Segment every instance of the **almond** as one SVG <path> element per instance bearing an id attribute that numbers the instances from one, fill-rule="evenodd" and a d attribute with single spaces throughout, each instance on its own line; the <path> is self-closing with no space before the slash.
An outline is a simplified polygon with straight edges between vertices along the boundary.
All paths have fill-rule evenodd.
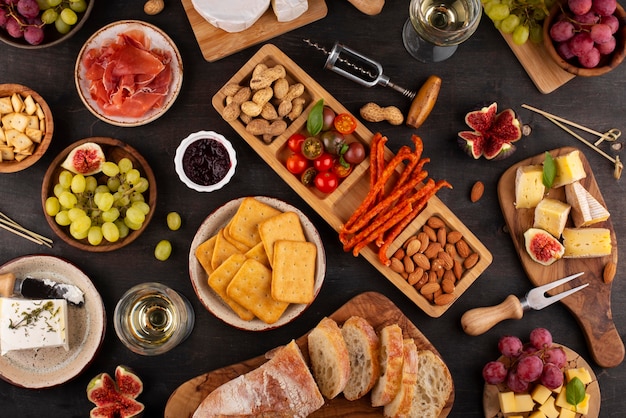
<path id="1" fill-rule="evenodd" d="M 440 290 L 440 284 L 436 282 L 430 282 L 425 284 L 425 285 L 421 287 L 420 292 L 423 295 L 427 295 L 432 294 Z"/>
<path id="2" fill-rule="evenodd" d="M 408 283 L 412 286 L 416 285 L 424 276 L 424 270 L 420 268 L 416 268 L 412 273 L 410 273 L 407 279 Z M 424 280 L 425 284 L 426 280 Z"/>
<path id="3" fill-rule="evenodd" d="M 463 238 L 463 236 L 461 232 L 457 231 L 450 231 L 447 235 L 447 242 L 451 244 L 456 244 L 459 240 Z"/>
<path id="4" fill-rule="evenodd" d="M 404 270 L 406 272 L 410 274 L 411 273 L 415 270 L 415 264 L 411 257 L 407 255 L 403 258 Z"/>
<path id="5" fill-rule="evenodd" d="M 447 232 L 445 227 L 443 227 L 438 229 L 437 230 L 437 240 L 443 248 L 447 241 Z"/>
<path id="6" fill-rule="evenodd" d="M 440 228 L 445 227 L 445 225 L 444 221 L 440 218 L 436 216 L 431 216 L 427 221 L 427 225 L 436 230 Z"/>
<path id="7" fill-rule="evenodd" d="M 439 306 L 443 306 L 447 305 L 451 303 L 455 300 L 455 296 L 453 294 L 449 293 L 444 293 L 434 298 L 434 303 Z"/>
<path id="8" fill-rule="evenodd" d="M 420 251 L 421 245 L 422 245 L 420 241 L 421 240 L 415 239 L 411 240 L 408 244 L 406 248 L 406 255 L 411 256 L 415 254 Z"/>
<path id="9" fill-rule="evenodd" d="M 430 242 L 430 240 L 427 233 L 423 232 L 418 233 L 417 238 L 420 242 L 421 244 L 419 252 L 424 252 L 428 246 Z"/>
<path id="10" fill-rule="evenodd" d="M 400 273 L 404 272 L 404 266 L 403 261 L 397 258 L 393 257 L 389 260 L 391 261 L 390 268 L 395 272 Z"/>
<path id="11" fill-rule="evenodd" d="M 458 260 L 454 260 L 453 270 L 452 268 L 452 270 L 457 280 L 460 280 L 463 274 L 464 270 L 463 263 Z"/>
<path id="12" fill-rule="evenodd" d="M 419 267 L 427 271 L 428 270 L 430 269 L 430 261 L 424 254 L 420 253 L 415 253 L 412 258 L 418 268 Z"/>
<path id="13" fill-rule="evenodd" d="M 467 258 L 470 254 L 471 250 L 469 246 L 465 240 L 461 239 L 460 240 L 455 243 L 457 244 L 455 244 L 458 255 L 463 258 Z"/>
<path id="14" fill-rule="evenodd" d="M 473 203 L 479 201 L 482 196 L 484 192 L 484 184 L 480 181 L 476 181 L 473 186 L 470 193 L 470 199 Z"/>
<path id="15" fill-rule="evenodd" d="M 603 272 L 603 279 L 604 283 L 608 284 L 612 282 L 613 281 L 616 274 L 617 268 L 616 264 L 613 262 L 608 262 L 605 266 Z"/>
<path id="16" fill-rule="evenodd" d="M 436 257 L 438 253 L 442 250 L 442 246 L 436 241 L 432 241 L 429 245 L 427 249 L 425 250 L 424 254 L 428 259 L 432 259 Z"/>
<path id="17" fill-rule="evenodd" d="M 430 240 L 431 241 L 437 241 L 437 237 L 436 233 L 434 229 L 427 225 L 425 225 L 422 227 L 422 231 L 425 232 Z"/>
<path id="18" fill-rule="evenodd" d="M 472 253 L 466 258 L 463 264 L 463 265 L 467 270 L 475 266 L 478 261 L 479 256 L 478 255 L 477 253 Z"/>
<path id="19" fill-rule="evenodd" d="M 405 254 L 405 252 L 403 248 L 399 248 L 393 255 L 392 257 L 395 258 L 400 259 L 404 258 Z"/>

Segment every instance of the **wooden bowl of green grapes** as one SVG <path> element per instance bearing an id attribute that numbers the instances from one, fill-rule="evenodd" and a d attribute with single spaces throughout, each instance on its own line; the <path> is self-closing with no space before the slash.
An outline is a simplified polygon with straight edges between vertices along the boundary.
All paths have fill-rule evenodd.
<path id="1" fill-rule="evenodd" d="M 79 249 L 91 252 L 107 252 L 116 250 L 129 244 L 139 237 L 151 221 L 156 207 L 157 193 L 156 179 L 150 166 L 141 154 L 131 146 L 116 139 L 104 137 L 89 137 L 73 143 L 61 152 L 51 163 L 44 176 L 41 194 L 41 200 L 45 217 L 49 225 L 56 235 L 69 245 Z M 94 163 L 84 167 L 75 162 L 86 160 Z"/>
<path id="2" fill-rule="evenodd" d="M 91 13 L 94 6 L 95 0 L 0 0 L 0 40 L 15 47 L 26 49 L 36 49 L 54 46 L 70 38 L 82 28 Z"/>

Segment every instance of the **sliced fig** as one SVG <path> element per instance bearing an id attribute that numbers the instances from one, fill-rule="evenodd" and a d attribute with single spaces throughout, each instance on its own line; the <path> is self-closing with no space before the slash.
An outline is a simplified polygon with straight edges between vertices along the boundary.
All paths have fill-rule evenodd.
<path id="1" fill-rule="evenodd" d="M 87 142 L 72 149 L 61 165 L 64 168 L 76 174 L 89 175 L 98 174 L 101 170 L 102 164 L 106 161 L 104 153 L 100 145 L 92 142 Z"/>
<path id="2" fill-rule="evenodd" d="M 115 371 L 116 381 L 107 373 L 101 373 L 92 379 L 88 385 L 87 390 L 87 396 L 90 401 L 96 405 L 90 412 L 90 418 L 126 418 L 141 417 L 144 410 L 144 405 L 135 399 L 143 391 L 143 384 L 137 376 L 125 366 L 118 366 Z"/>
<path id="3" fill-rule="evenodd" d="M 564 253 L 564 247 L 559 240 L 543 229 L 535 228 L 530 228 L 524 233 L 525 245 L 526 250 L 529 255 L 534 261 L 543 265 L 550 265 L 561 258 Z"/>
<path id="4" fill-rule="evenodd" d="M 522 125 L 518 117 L 512 109 L 507 109 L 497 114 L 497 103 L 493 102 L 491 105 L 483 107 L 478 110 L 467 113 L 465 117 L 465 122 L 474 131 L 463 131 L 458 133 L 458 140 L 459 146 L 471 156 L 476 159 L 482 156 L 490 160 L 497 160 L 505 158 L 511 155 L 516 149 L 512 143 L 522 138 Z"/>
<path id="5" fill-rule="evenodd" d="M 132 397 L 132 398 L 136 398 L 142 393 L 143 389 L 143 383 L 135 373 L 128 367 L 123 365 L 116 366 L 115 375 L 115 379 L 117 383 L 118 389 L 121 394 Z"/>

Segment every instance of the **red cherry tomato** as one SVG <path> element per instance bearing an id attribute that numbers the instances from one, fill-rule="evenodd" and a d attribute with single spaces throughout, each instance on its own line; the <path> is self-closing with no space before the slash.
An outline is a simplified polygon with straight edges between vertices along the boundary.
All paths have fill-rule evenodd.
<path id="1" fill-rule="evenodd" d="M 292 152 L 296 153 L 300 153 L 302 144 L 306 138 L 303 134 L 297 133 L 295 133 L 289 137 L 288 142 L 288 147 Z"/>
<path id="2" fill-rule="evenodd" d="M 341 113 L 336 116 L 334 120 L 334 126 L 336 130 L 342 134 L 346 135 L 351 133 L 355 131 L 357 127 L 357 122 L 355 118 L 351 114 L 347 113 Z"/>
<path id="3" fill-rule="evenodd" d="M 304 172 L 309 166 L 309 161 L 302 154 L 296 153 L 292 153 L 288 158 L 286 162 L 286 166 L 289 171 L 294 174 L 300 174 Z"/>
<path id="4" fill-rule="evenodd" d="M 334 172 L 330 171 L 326 171 L 317 174 L 314 180 L 315 187 L 322 193 L 330 193 L 335 190 L 338 186 L 339 182 L 339 178 Z"/>
<path id="5" fill-rule="evenodd" d="M 313 161 L 313 165 L 317 171 L 321 172 L 330 170 L 333 166 L 334 162 L 334 158 L 329 152 L 325 152 Z"/>
<path id="6" fill-rule="evenodd" d="M 348 176 L 352 171 L 353 167 L 352 165 L 348 164 L 347 167 L 343 165 L 337 160 L 334 163 L 332 170 L 339 178 L 344 178 Z"/>

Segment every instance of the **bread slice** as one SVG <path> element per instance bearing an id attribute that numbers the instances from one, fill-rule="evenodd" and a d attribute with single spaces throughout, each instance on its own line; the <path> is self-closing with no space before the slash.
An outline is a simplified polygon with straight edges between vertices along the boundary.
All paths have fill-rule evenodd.
<path id="1" fill-rule="evenodd" d="M 371 402 L 373 407 L 377 407 L 386 405 L 394 399 L 399 390 L 402 377 L 403 353 L 403 332 L 399 325 L 394 323 L 386 326 L 380 332 L 380 362 L 381 374 L 371 393 Z"/>
<path id="2" fill-rule="evenodd" d="M 345 321 L 341 329 L 344 340 L 347 346 L 350 360 L 350 377 L 343 391 L 345 398 L 350 401 L 358 399 L 369 393 L 377 381 L 380 375 L 380 361 L 379 357 L 380 345 L 379 338 L 371 324 L 364 318 L 357 316 L 353 316 Z"/>
<path id="3" fill-rule="evenodd" d="M 384 406 L 383 411 L 385 417 L 389 418 L 412 417 L 421 417 L 421 415 L 409 415 L 409 411 L 411 410 L 418 382 L 418 372 L 419 368 L 418 351 L 413 339 L 405 339 L 403 342 L 403 355 L 402 376 L 399 390 L 394 398 L 391 402 Z"/>
<path id="4" fill-rule="evenodd" d="M 305 417 L 323 406 L 324 400 L 297 344 L 292 340 L 289 344 L 275 351 L 273 357 L 261 366 L 222 385 L 209 394 L 201 403 L 194 413 L 193 418 L 244 417 L 256 416 L 271 417 Z"/>
<path id="5" fill-rule="evenodd" d="M 408 416 L 424 418 L 438 418 L 453 390 L 453 385 L 451 375 L 447 367 L 441 358 L 429 350 L 420 350 L 418 353 L 419 364 L 418 375 L 418 380 L 411 408 Z"/>
<path id="6" fill-rule="evenodd" d="M 320 322 L 308 335 L 308 349 L 314 378 L 317 383 L 322 394 L 327 398 L 332 399 L 342 392 L 348 381 L 350 374 L 350 361 L 347 347 L 338 324 L 331 318 L 325 317 Z"/>

